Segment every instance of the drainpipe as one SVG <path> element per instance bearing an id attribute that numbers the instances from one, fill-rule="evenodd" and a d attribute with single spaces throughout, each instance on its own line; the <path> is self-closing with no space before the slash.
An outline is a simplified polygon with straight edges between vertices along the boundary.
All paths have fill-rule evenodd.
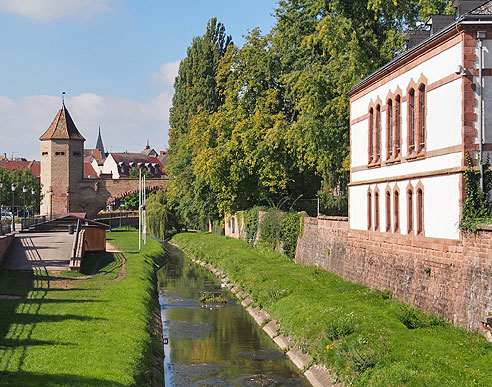
<path id="1" fill-rule="evenodd" d="M 480 187 L 483 192 L 484 187 L 484 183 L 483 162 L 482 164 L 483 156 L 483 148 L 484 126 L 484 118 L 483 95 L 483 40 L 486 36 L 486 31 L 477 31 L 477 37 L 479 44 L 479 102 L 479 153 L 480 183 Z"/>

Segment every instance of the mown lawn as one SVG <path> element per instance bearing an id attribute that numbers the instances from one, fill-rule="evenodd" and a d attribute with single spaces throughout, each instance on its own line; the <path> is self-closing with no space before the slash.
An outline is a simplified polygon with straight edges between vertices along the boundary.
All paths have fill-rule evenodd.
<path id="1" fill-rule="evenodd" d="M 152 331 L 152 315 L 156 306 L 154 275 L 154 263 L 162 258 L 163 250 L 160 244 L 149 239 L 145 248 L 139 254 L 137 234 L 133 232 L 113 232 L 108 235 L 108 241 L 124 253 L 111 254 L 107 253 L 95 254 L 87 259 L 82 270 L 89 274 L 99 264 L 99 273 L 91 276 L 70 272 L 53 273 L 41 270 L 31 273 L 0 270 L 0 295 L 18 296 L 18 299 L 0 299 L 0 386 L 111 386 L 150 385 L 155 377 L 151 372 L 153 356 L 162 352 L 157 337 Z"/>
<path id="2" fill-rule="evenodd" d="M 202 233 L 182 233 L 172 239 L 196 257 L 224 270 L 230 278 L 252 296 L 256 304 L 266 309 L 272 317 L 280 322 L 283 331 L 315 356 L 316 361 L 327 366 L 337 378 L 349 384 L 365 386 L 492 386 L 492 346 L 481 335 L 464 331 L 433 316 L 428 316 L 391 298 L 389 293 L 377 291 L 346 281 L 335 275 L 317 268 L 294 263 L 283 255 L 268 249 L 255 249 L 248 246 L 244 241 Z"/>

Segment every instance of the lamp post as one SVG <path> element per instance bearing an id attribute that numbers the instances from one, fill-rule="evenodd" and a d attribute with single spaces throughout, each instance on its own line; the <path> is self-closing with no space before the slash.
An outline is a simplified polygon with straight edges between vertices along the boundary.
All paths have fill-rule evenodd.
<path id="1" fill-rule="evenodd" d="M 34 196 L 36 192 L 35 193 L 34 187 L 31 191 L 32 197 L 32 224 L 34 224 L 34 213 L 35 201 Z"/>
<path id="2" fill-rule="evenodd" d="M 16 188 L 15 184 L 13 183 L 11 184 L 12 198 L 12 230 L 14 233 L 15 229 L 15 224 L 14 207 L 14 196 Z"/>
<path id="3" fill-rule="evenodd" d="M 50 220 L 52 220 L 52 203 L 53 191 L 51 190 L 49 191 L 50 199 Z"/>
<path id="4" fill-rule="evenodd" d="M 27 188 L 24 186 L 22 187 L 23 197 L 24 204 L 23 209 L 23 215 L 22 228 L 23 230 L 25 226 L 26 214 L 26 196 Z"/>

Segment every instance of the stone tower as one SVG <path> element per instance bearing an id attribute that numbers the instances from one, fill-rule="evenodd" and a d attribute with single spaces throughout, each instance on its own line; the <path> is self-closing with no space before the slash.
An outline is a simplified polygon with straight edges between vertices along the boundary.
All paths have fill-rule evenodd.
<path id="1" fill-rule="evenodd" d="M 78 190 L 78 184 L 82 181 L 83 177 L 84 143 L 85 139 L 79 132 L 74 123 L 64 103 L 48 129 L 40 138 L 41 144 L 41 181 L 43 198 L 41 204 L 41 214 L 51 217 L 72 211 L 77 205 L 71 205 L 70 198 Z"/>

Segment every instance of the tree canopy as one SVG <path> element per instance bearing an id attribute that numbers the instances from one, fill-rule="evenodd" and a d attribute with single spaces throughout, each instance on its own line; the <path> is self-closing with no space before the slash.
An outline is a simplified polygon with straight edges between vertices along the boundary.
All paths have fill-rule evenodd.
<path id="1" fill-rule="evenodd" d="M 403 33 L 408 27 L 418 27 L 431 14 L 450 11 L 451 0 L 280 0 L 275 11 L 276 23 L 269 33 L 263 35 L 259 29 L 251 29 L 242 47 L 235 46 L 226 34 L 224 25 L 215 19 L 209 21 L 204 35 L 195 38 L 179 68 L 170 116 L 170 140 L 168 173 L 171 179 L 168 199 L 186 222 L 196 223 L 202 218 L 221 214 L 225 211 L 249 209 L 254 206 L 284 202 L 292 204 L 300 197 L 311 198 L 346 194 L 349 177 L 349 99 L 347 94 L 351 87 L 402 51 Z"/>

